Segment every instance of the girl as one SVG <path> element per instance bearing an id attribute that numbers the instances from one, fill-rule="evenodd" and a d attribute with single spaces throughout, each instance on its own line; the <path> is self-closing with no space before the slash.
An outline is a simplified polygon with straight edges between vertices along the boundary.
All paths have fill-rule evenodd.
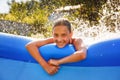
<path id="1" fill-rule="evenodd" d="M 47 73 L 51 75 L 56 73 L 58 71 L 60 63 L 61 64 L 75 62 L 82 60 L 86 58 L 86 47 L 83 46 L 83 43 L 81 39 L 79 38 L 72 38 L 72 34 L 73 34 L 71 29 L 71 25 L 69 21 L 65 19 L 60 19 L 58 20 L 54 23 L 54 25 L 52 31 L 53 36 L 54 37 L 43 40 L 33 41 L 27 44 L 26 47 L 29 52 L 38 62 L 45 70 Z M 73 44 L 76 50 L 76 52 L 75 52 L 71 55 L 64 58 L 58 60 L 52 59 L 51 59 L 47 62 L 42 58 L 38 49 L 40 47 L 47 44 L 51 44 L 49 43 L 56 43 L 56 45 L 60 48 L 62 48 L 68 44 Z"/>

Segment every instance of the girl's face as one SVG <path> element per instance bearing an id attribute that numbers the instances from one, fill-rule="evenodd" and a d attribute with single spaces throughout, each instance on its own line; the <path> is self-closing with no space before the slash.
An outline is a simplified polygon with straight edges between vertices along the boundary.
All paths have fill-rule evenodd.
<path id="1" fill-rule="evenodd" d="M 53 35 L 54 41 L 59 48 L 63 48 L 66 44 L 68 44 L 70 40 L 72 37 L 72 33 L 70 33 L 70 32 L 66 26 L 62 25 L 58 26 L 55 26 L 53 29 Z"/>

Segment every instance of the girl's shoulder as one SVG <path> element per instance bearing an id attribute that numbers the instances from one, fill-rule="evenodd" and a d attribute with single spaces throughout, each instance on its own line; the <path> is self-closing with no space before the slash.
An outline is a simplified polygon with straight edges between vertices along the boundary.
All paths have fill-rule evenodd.
<path id="1" fill-rule="evenodd" d="M 72 43 L 74 43 L 78 42 L 82 43 L 82 39 L 78 37 L 74 37 L 73 39 L 72 37 Z"/>

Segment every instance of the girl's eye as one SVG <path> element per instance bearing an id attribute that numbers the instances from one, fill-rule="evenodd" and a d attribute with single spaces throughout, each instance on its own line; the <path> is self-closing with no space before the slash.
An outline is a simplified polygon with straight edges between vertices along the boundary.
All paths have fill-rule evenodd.
<path id="1" fill-rule="evenodd" d="M 54 37 L 58 37 L 58 35 L 56 34 L 54 34 Z"/>
<path id="2" fill-rule="evenodd" d="M 67 36 L 65 35 L 67 34 L 62 34 L 63 37 Z"/>

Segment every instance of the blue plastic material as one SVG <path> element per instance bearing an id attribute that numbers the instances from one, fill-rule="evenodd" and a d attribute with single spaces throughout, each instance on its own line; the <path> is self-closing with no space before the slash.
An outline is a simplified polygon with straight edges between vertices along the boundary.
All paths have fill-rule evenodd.
<path id="1" fill-rule="evenodd" d="M 119 38 L 117 39 L 116 39 L 100 42 L 90 46 L 87 51 L 87 59 L 82 61 L 77 62 L 68 64 L 64 64 L 64 65 L 79 66 L 87 66 L 85 67 L 94 66 L 120 66 L 120 62 L 117 61 L 120 61 L 120 38 Z M 28 42 L 32 41 L 32 39 L 25 37 L 13 35 L 8 34 L 0 33 L 0 57 L 5 58 L 17 60 L 28 62 L 33 62 L 33 63 L 35 62 L 36 63 L 35 59 L 33 59 L 26 49 L 25 46 Z M 59 48 L 54 44 L 50 44 L 43 46 L 39 49 L 41 53 L 41 54 L 44 58 L 47 61 L 52 58 L 57 59 L 59 59 L 72 54 L 75 52 L 74 47 L 71 45 L 67 45 L 63 48 Z"/>
<path id="2" fill-rule="evenodd" d="M 48 75 L 39 64 L 34 63 L 30 63 L 26 62 L 13 60 L 3 58 L 1 59 L 0 60 L 0 80 L 120 80 L 120 66 L 114 66 L 110 67 L 112 66 L 105 67 L 101 66 L 103 67 L 83 67 L 67 66 L 61 66 L 58 72 L 54 75 Z"/>
<path id="3" fill-rule="evenodd" d="M 120 80 L 120 38 L 114 39 L 109 40 L 100 42 L 89 46 L 87 52 L 87 57 L 85 60 L 73 63 L 65 64 L 64 64 L 60 66 L 60 70 L 54 75 L 50 76 L 52 75 L 47 74 L 44 70 L 32 57 L 26 49 L 25 46 L 28 42 L 32 41 L 33 40 L 27 37 L 12 35 L 10 34 L 0 33 L 0 80 Z M 39 50 L 46 61 L 47 61 L 52 58 L 57 59 L 59 59 L 72 54 L 75 52 L 73 45 L 67 45 L 63 48 L 59 48 L 54 44 L 49 44 L 39 48 Z"/>

